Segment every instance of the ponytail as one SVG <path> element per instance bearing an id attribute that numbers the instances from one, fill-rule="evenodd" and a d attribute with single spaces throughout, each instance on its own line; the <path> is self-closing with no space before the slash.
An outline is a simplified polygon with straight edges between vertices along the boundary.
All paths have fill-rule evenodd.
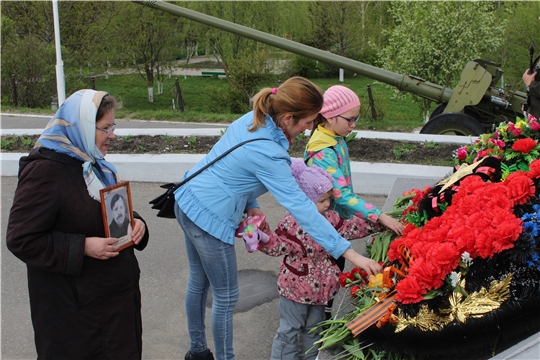
<path id="1" fill-rule="evenodd" d="M 282 119 L 287 114 L 293 115 L 293 123 L 296 124 L 302 118 L 311 115 L 319 113 L 322 107 L 323 101 L 323 95 L 319 87 L 310 81 L 302 77 L 292 77 L 285 81 L 282 85 L 277 88 L 264 88 L 257 93 L 253 98 L 253 104 L 254 118 L 252 126 L 249 130 L 254 132 L 257 128 L 265 126 L 265 115 L 269 115 L 278 127 L 282 125 Z"/>

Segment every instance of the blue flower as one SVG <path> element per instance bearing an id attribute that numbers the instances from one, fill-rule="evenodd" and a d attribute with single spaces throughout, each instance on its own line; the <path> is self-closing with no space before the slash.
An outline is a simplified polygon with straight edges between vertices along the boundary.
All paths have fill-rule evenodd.
<path id="1" fill-rule="evenodd" d="M 533 213 L 527 213 L 523 215 L 521 219 L 522 220 L 525 222 L 532 220 L 534 220 L 533 215 Z"/>

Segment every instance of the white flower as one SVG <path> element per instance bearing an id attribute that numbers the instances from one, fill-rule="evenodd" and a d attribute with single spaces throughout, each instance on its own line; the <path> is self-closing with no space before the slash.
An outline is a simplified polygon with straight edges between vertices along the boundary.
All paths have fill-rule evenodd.
<path id="1" fill-rule="evenodd" d="M 468 252 L 464 252 L 461 256 L 461 260 L 466 266 L 470 266 L 472 264 L 472 260 L 469 253 Z"/>
<path id="2" fill-rule="evenodd" d="M 454 289 L 457 285 L 459 280 L 459 276 L 457 272 L 453 271 L 449 276 L 450 278 L 452 287 L 454 287 Z"/>

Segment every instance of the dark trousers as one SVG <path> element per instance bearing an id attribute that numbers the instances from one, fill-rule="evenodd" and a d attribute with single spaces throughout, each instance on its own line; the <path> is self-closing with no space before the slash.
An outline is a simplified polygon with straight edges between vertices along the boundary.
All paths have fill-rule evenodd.
<path id="1" fill-rule="evenodd" d="M 333 299 L 329 300 L 325 308 L 325 316 L 328 321 L 329 318 L 330 320 L 332 315 Z M 345 265 L 345 258 L 342 256 L 340 256 L 336 261 L 336 263 L 338 266 L 341 272 L 343 272 Z"/>

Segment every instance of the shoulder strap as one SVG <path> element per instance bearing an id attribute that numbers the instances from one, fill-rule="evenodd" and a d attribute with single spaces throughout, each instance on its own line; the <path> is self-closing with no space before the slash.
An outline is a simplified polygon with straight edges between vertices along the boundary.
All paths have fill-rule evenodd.
<path id="1" fill-rule="evenodd" d="M 250 139 L 237 144 L 220 155 L 190 176 L 181 182 L 177 183 L 175 183 L 175 187 L 179 187 L 183 185 L 199 174 L 206 169 L 227 155 L 231 152 L 247 143 L 259 140 L 270 140 L 266 138 L 253 138 L 255 139 Z"/>

